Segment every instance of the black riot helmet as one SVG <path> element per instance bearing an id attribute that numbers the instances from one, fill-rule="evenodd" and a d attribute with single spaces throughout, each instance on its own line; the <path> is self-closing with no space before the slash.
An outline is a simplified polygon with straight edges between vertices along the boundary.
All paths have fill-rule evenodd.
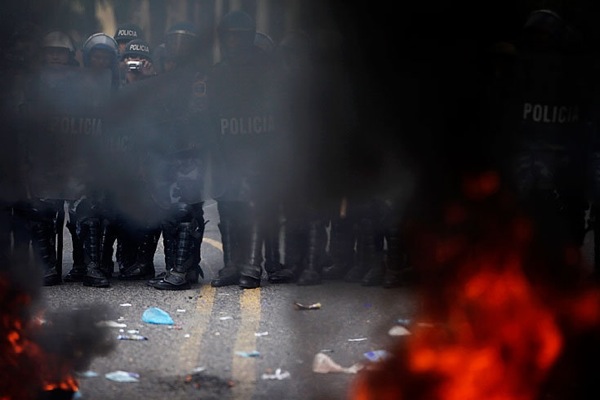
<path id="1" fill-rule="evenodd" d="M 562 45 L 564 41 L 567 27 L 562 17 L 554 11 L 546 9 L 542 9 L 531 12 L 523 27 L 523 36 L 524 44 L 527 48 L 535 50 L 545 50 L 558 47 Z"/>
<path id="2" fill-rule="evenodd" d="M 86 67 L 90 66 L 90 58 L 93 51 L 98 50 L 105 51 L 111 58 L 111 66 L 116 63 L 117 59 L 118 47 L 117 42 L 110 36 L 103 33 L 96 33 L 88 37 L 84 43 L 82 49 L 84 66 Z"/>
<path id="3" fill-rule="evenodd" d="M 312 61 L 312 43 L 310 37 L 306 32 L 298 30 L 286 33 L 277 47 L 277 55 L 285 71 L 289 73 L 297 73 L 306 71 Z"/>
<path id="4" fill-rule="evenodd" d="M 124 59 L 128 57 L 135 58 L 139 58 L 146 59 L 152 61 L 150 46 L 147 42 L 141 39 L 136 39 L 130 41 L 127 43 L 123 52 L 122 57 Z"/>
<path id="5" fill-rule="evenodd" d="M 44 54 L 44 58 L 43 63 L 48 64 L 79 65 L 75 58 L 75 46 L 73 41 L 67 33 L 60 31 L 51 31 L 46 33 L 42 39 L 41 48 Z"/>
<path id="6" fill-rule="evenodd" d="M 126 43 L 132 40 L 139 39 L 144 39 L 143 32 L 141 28 L 136 24 L 131 23 L 127 23 L 118 26 L 115 33 L 114 38 L 118 44 Z"/>
<path id="7" fill-rule="evenodd" d="M 196 27 L 192 24 L 188 22 L 181 22 L 175 24 L 169 28 L 165 36 L 165 53 L 166 57 L 175 60 L 179 62 L 192 59 L 198 51 L 199 36 Z"/>
<path id="8" fill-rule="evenodd" d="M 256 35 L 256 24 L 254 19 L 246 12 L 239 10 L 233 10 L 224 15 L 219 24 L 217 30 L 220 46 L 220 50 L 225 58 L 234 58 L 249 53 L 254 47 Z"/>
<path id="9" fill-rule="evenodd" d="M 72 40 L 69 35 L 61 31 L 51 31 L 43 36 L 41 48 L 48 48 L 52 47 L 57 48 L 63 48 L 67 50 L 71 53 L 75 53 L 75 47 Z"/>
<path id="10" fill-rule="evenodd" d="M 270 36 L 262 32 L 257 31 L 255 35 L 254 45 L 260 49 L 266 54 L 272 54 L 275 48 L 275 44 Z"/>

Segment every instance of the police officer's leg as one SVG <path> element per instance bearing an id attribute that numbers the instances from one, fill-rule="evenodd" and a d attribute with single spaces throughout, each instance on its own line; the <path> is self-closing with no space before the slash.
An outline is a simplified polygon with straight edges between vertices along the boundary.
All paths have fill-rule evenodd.
<path id="1" fill-rule="evenodd" d="M 346 216 L 342 217 L 337 216 L 331 220 L 330 231 L 329 251 L 332 259 L 332 263 L 323 269 L 323 278 L 332 280 L 341 279 L 351 269 L 354 264 L 355 258 L 355 229 L 354 222 L 350 217 Z"/>
<path id="2" fill-rule="evenodd" d="M 192 268 L 188 272 L 188 280 L 191 283 L 198 283 L 199 278 L 204 277 L 202 268 L 201 267 L 202 256 L 201 254 L 202 242 L 204 235 L 206 224 L 209 222 L 204 219 L 204 202 L 197 202 L 199 203 L 190 204 L 190 208 L 198 225 L 197 231 L 192 245 L 194 260 Z"/>
<path id="3" fill-rule="evenodd" d="M 43 266 L 43 286 L 50 286 L 60 284 L 62 280 L 58 273 L 56 266 L 57 261 L 55 219 L 57 211 L 56 202 L 52 201 L 38 200 L 33 200 L 30 211 L 32 243 L 36 260 Z"/>
<path id="4" fill-rule="evenodd" d="M 66 226 L 71 236 L 72 244 L 72 249 L 73 265 L 70 271 L 65 275 L 64 280 L 66 282 L 82 282 L 87 270 L 85 263 L 83 244 L 77 233 L 76 213 L 75 215 L 73 202 L 69 201 L 67 205 L 68 209 L 68 219 Z"/>
<path id="5" fill-rule="evenodd" d="M 282 263 L 282 257 L 280 252 L 282 228 L 281 221 L 281 210 L 277 207 L 266 207 L 265 214 L 265 224 L 264 239 L 265 257 L 264 268 L 268 275 L 268 281 L 271 283 L 289 283 L 295 280 L 294 271 Z"/>
<path id="6" fill-rule="evenodd" d="M 2 202 L 0 202 L 0 270 L 8 267 L 12 252 L 11 247 L 11 232 L 10 225 L 12 214 L 12 209 L 11 204 Z"/>
<path id="7" fill-rule="evenodd" d="M 26 201 L 18 201 L 12 205 L 12 210 L 10 224 L 10 228 L 12 235 L 12 251 L 18 258 L 22 262 L 30 262 L 30 245 L 32 240 L 31 235 L 31 230 L 29 214 L 31 207 Z"/>
<path id="8" fill-rule="evenodd" d="M 385 267 L 384 256 L 385 232 L 385 225 L 390 217 L 390 208 L 385 206 L 383 202 L 374 199 L 368 206 L 368 213 L 373 225 L 372 239 L 373 243 L 373 252 L 367 256 L 371 257 L 366 266 L 368 269 L 361 282 L 362 286 L 377 286 L 383 283 Z"/>
<path id="9" fill-rule="evenodd" d="M 378 250 L 379 244 L 376 229 L 376 219 L 370 208 L 370 204 L 363 204 L 356 208 L 357 216 L 357 231 L 356 262 L 350 270 L 344 275 L 344 280 L 350 282 L 361 282 L 370 268 L 374 268 L 381 267 Z"/>
<path id="10" fill-rule="evenodd" d="M 409 261 L 404 239 L 400 229 L 398 226 L 392 226 L 387 229 L 385 234 L 387 246 L 385 261 L 385 271 L 383 281 L 383 288 L 394 288 L 411 282 L 413 277 L 412 276 L 408 261 Z"/>
<path id="11" fill-rule="evenodd" d="M 121 216 L 117 225 L 116 238 L 117 246 L 117 261 L 119 272 L 119 276 L 123 275 L 125 271 L 131 270 L 136 262 L 139 244 L 143 231 L 138 222 L 134 222 L 125 216 Z"/>
<path id="12" fill-rule="evenodd" d="M 132 237 L 133 239 L 131 245 L 136 247 L 135 260 L 132 264 L 120 271 L 119 279 L 128 280 L 145 280 L 153 278 L 155 273 L 154 258 L 161 230 L 159 226 L 141 226 L 143 227 L 134 228 L 136 232 Z"/>
<path id="13" fill-rule="evenodd" d="M 169 230 L 169 236 L 174 239 L 174 244 L 171 245 L 171 251 L 175 250 L 175 257 L 173 267 L 167 271 L 165 277 L 161 280 L 150 285 L 158 289 L 171 290 L 183 290 L 192 288 L 187 276 L 188 271 L 195 267 L 194 263 L 198 260 L 194 253 L 197 249 L 196 244 L 204 225 L 204 220 L 201 224 L 196 219 L 190 206 L 186 204 L 180 203 L 176 205 L 177 209 L 171 214 L 170 220 L 163 227 L 163 231 Z"/>
<path id="14" fill-rule="evenodd" d="M 304 203 L 293 200 L 286 203 L 284 207 L 284 212 L 285 218 L 283 226 L 283 247 L 284 265 L 285 269 L 289 271 L 294 281 L 296 281 L 303 267 L 305 251 L 307 248 L 307 233 L 308 229 L 306 207 Z"/>
<path id="15" fill-rule="evenodd" d="M 263 253 L 263 224 L 262 215 L 255 205 L 248 203 L 243 204 L 246 216 L 241 222 L 239 233 L 240 268 L 239 287 L 247 289 L 259 287 L 262 273 Z"/>
<path id="16" fill-rule="evenodd" d="M 89 199 L 85 199 L 77 205 L 76 209 L 78 232 L 80 239 L 83 242 L 85 262 L 87 267 L 87 272 L 83 280 L 83 285 L 93 287 L 109 287 L 110 283 L 107 271 L 102 269 L 100 249 L 101 243 L 101 213 L 100 206 L 95 200 Z"/>
<path id="17" fill-rule="evenodd" d="M 303 268 L 298 279 L 297 284 L 302 286 L 313 285 L 321 284 L 321 278 L 323 262 L 325 255 L 327 235 L 326 227 L 323 220 L 313 213 L 308 218 L 307 245 Z"/>
<path id="18" fill-rule="evenodd" d="M 113 255 L 115 252 L 115 244 L 119 235 L 120 225 L 120 221 L 116 215 L 112 215 L 102 219 L 101 226 L 100 261 L 103 269 L 110 273 L 110 277 L 114 272 L 114 266 Z"/>
<path id="19" fill-rule="evenodd" d="M 373 244 L 371 258 L 367 265 L 368 269 L 361 281 L 362 286 L 377 286 L 382 285 L 385 271 L 384 252 L 384 232 L 377 230 L 373 234 L 372 238 Z"/>
<path id="20" fill-rule="evenodd" d="M 239 212 L 238 206 L 239 202 L 234 202 L 218 201 L 219 223 L 219 230 L 221 235 L 221 239 L 223 251 L 223 260 L 224 266 L 218 272 L 218 276 L 210 282 L 213 287 L 218 287 L 238 284 L 240 276 L 239 267 L 237 263 L 238 259 L 236 255 L 238 252 L 238 231 L 239 227 L 235 225 L 240 223 L 238 216 Z"/>

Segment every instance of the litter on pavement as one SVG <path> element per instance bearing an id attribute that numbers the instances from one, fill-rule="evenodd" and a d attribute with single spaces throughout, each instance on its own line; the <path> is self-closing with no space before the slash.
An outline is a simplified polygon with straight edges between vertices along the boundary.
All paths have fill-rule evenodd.
<path id="1" fill-rule="evenodd" d="M 324 373 L 337 372 L 355 374 L 363 367 L 359 362 L 349 367 L 343 367 L 335 362 L 332 358 L 325 354 L 321 353 L 317 353 L 313 360 L 312 368 L 313 372 L 318 373 Z"/>
<path id="2" fill-rule="evenodd" d="M 123 323 L 119 323 L 114 321 L 107 320 L 109 321 L 98 321 L 100 322 L 96 323 L 96 326 L 103 327 L 107 327 L 122 328 L 127 327 L 127 325 Z"/>
<path id="3" fill-rule="evenodd" d="M 244 357 L 249 358 L 253 358 L 260 357 L 260 353 L 258 351 L 254 350 L 255 351 L 248 352 L 240 351 L 236 351 L 235 354 Z"/>
<path id="4" fill-rule="evenodd" d="M 400 336 L 411 335 L 411 332 L 403 326 L 398 325 L 393 327 L 388 331 L 388 334 L 391 336 Z"/>
<path id="5" fill-rule="evenodd" d="M 347 340 L 350 342 L 355 342 L 364 341 L 368 340 L 368 338 L 351 338 Z"/>
<path id="6" fill-rule="evenodd" d="M 298 310 L 316 310 L 321 308 L 321 303 L 316 303 L 308 305 L 305 305 L 298 302 L 294 302 L 294 307 Z"/>
<path id="7" fill-rule="evenodd" d="M 104 374 L 106 378 L 113 381 L 120 382 L 139 382 L 139 379 L 140 375 L 136 373 L 119 370 L 111 372 Z"/>
<path id="8" fill-rule="evenodd" d="M 375 351 L 371 351 L 364 353 L 364 355 L 369 361 L 376 362 L 384 360 L 391 356 L 391 355 L 392 354 L 385 350 L 373 350 Z"/>
<path id="9" fill-rule="evenodd" d="M 271 374 L 263 373 L 261 377 L 264 380 L 281 380 L 286 379 L 291 377 L 290 373 L 287 371 L 283 371 L 279 368 L 277 368 L 274 374 Z"/>
<path id="10" fill-rule="evenodd" d="M 150 307 L 144 311 L 142 317 L 142 321 L 147 323 L 156 324 L 173 325 L 174 322 L 168 313 L 161 309 L 156 307 Z"/>
<path id="11" fill-rule="evenodd" d="M 117 338 L 119 340 L 124 340 L 141 341 L 148 340 L 148 338 L 142 335 L 136 334 L 125 335 L 121 334 L 122 335 L 118 335 Z"/>
<path id="12" fill-rule="evenodd" d="M 88 378 L 97 377 L 98 375 L 99 374 L 93 371 L 89 370 L 87 371 L 76 372 L 76 376 L 79 378 Z"/>

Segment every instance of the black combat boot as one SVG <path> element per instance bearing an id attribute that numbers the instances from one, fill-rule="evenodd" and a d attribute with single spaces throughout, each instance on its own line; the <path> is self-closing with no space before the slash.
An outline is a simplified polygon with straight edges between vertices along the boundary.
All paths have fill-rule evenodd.
<path id="1" fill-rule="evenodd" d="M 375 239 L 374 222 L 370 217 L 360 218 L 360 223 L 358 227 L 357 256 L 357 261 L 353 267 L 348 271 L 344 277 L 344 280 L 348 282 L 361 282 L 363 278 L 371 267 L 381 267 L 377 262 L 375 255 L 376 249 L 375 250 L 376 243 Z"/>
<path id="2" fill-rule="evenodd" d="M 87 218 L 80 222 L 81 228 L 80 230 L 84 248 L 84 253 L 86 257 L 87 268 L 87 272 L 83 280 L 83 285 L 93 287 L 109 287 L 110 285 L 109 277 L 106 271 L 102 269 L 100 262 L 100 244 L 101 240 L 100 223 L 99 219 L 95 218 Z"/>
<path id="3" fill-rule="evenodd" d="M 224 267 L 218 271 L 218 276 L 211 281 L 211 286 L 216 287 L 235 285 L 239 283 L 240 273 L 237 263 L 237 258 L 235 255 L 234 251 L 238 245 L 238 236 L 231 220 L 222 218 L 218 226 L 220 230 L 223 254 Z"/>
<path id="4" fill-rule="evenodd" d="M 337 218 L 331 221 L 330 238 L 330 246 L 329 250 L 331 257 L 332 263 L 324 268 L 322 275 L 323 279 L 333 280 L 342 279 L 349 270 L 353 267 L 355 260 L 355 228 L 351 219 L 347 218 Z"/>
<path id="5" fill-rule="evenodd" d="M 383 282 L 385 269 L 386 267 L 384 259 L 384 237 L 383 233 L 375 233 L 373 237 L 373 246 L 371 251 L 365 256 L 369 258 L 366 263 L 369 267 L 369 268 L 361 281 L 362 286 L 380 286 Z"/>
<path id="6" fill-rule="evenodd" d="M 164 279 L 166 276 L 167 272 L 174 269 L 177 252 L 176 245 L 177 247 L 177 234 L 176 225 L 170 223 L 166 223 L 162 225 L 162 231 L 163 243 L 165 266 L 165 271 L 158 274 L 154 277 L 148 280 L 147 285 L 152 286 Z"/>
<path id="7" fill-rule="evenodd" d="M 100 261 L 101 267 L 109 278 L 113 276 L 114 268 L 113 253 L 115 253 L 114 248 L 118 233 L 119 228 L 115 222 L 108 220 L 104 220 L 101 224 L 100 254 Z"/>
<path id="8" fill-rule="evenodd" d="M 191 249 L 194 259 L 192 266 L 186 273 L 186 279 L 190 284 L 194 284 L 198 283 L 200 278 L 204 278 L 204 274 L 200 264 L 200 249 L 205 226 L 205 224 L 203 224 L 196 235 L 193 236 L 197 239 L 192 242 L 192 249 Z M 166 277 L 167 271 L 172 270 L 175 264 L 176 254 L 176 240 L 163 232 L 166 271 L 160 273 L 147 281 L 148 286 L 152 286 Z M 156 238 L 156 242 L 158 245 L 160 234 L 160 230 Z"/>
<path id="9" fill-rule="evenodd" d="M 260 284 L 262 272 L 262 260 L 263 262 L 262 251 L 263 237 L 260 222 L 254 221 L 250 225 L 246 235 L 242 238 L 240 238 L 240 251 L 242 255 L 245 255 L 244 259 L 240 261 L 240 271 L 239 286 L 244 289 L 260 288 Z"/>
<path id="10" fill-rule="evenodd" d="M 407 257 L 399 228 L 394 227 L 388 230 L 386 234 L 387 246 L 386 265 L 383 282 L 383 288 L 392 288 L 400 286 L 409 282 L 412 278 L 410 269 L 407 265 Z"/>
<path id="11" fill-rule="evenodd" d="M 164 278 L 157 282 L 151 284 L 152 287 L 163 290 L 182 290 L 191 289 L 191 285 L 187 278 L 187 272 L 194 266 L 193 263 L 197 260 L 194 256 L 196 238 L 195 235 L 198 229 L 197 223 L 194 221 L 192 222 L 184 222 L 177 225 L 175 245 L 175 262 L 173 268 L 167 270 Z"/>
<path id="12" fill-rule="evenodd" d="M 119 279 L 124 280 L 147 280 L 153 278 L 155 273 L 154 257 L 160 235 L 160 230 L 147 227 L 142 230 L 139 235 L 139 240 L 137 247 L 136 261 L 128 267 L 120 271 Z"/>
<path id="13" fill-rule="evenodd" d="M 284 264 L 286 269 L 289 270 L 293 277 L 293 280 L 296 281 L 302 269 L 304 262 L 304 255 L 307 248 L 307 233 L 308 229 L 303 220 L 301 221 L 289 220 L 284 226 L 284 251 L 285 259 Z"/>
<path id="14" fill-rule="evenodd" d="M 294 271 L 281 263 L 281 255 L 279 246 L 280 244 L 280 233 L 278 227 L 269 227 L 268 231 L 265 234 L 264 240 L 265 254 L 265 261 L 264 266 L 268 276 L 268 281 L 275 284 L 282 283 L 289 283 L 295 281 Z"/>
<path id="15" fill-rule="evenodd" d="M 322 221 L 317 220 L 313 221 L 310 221 L 308 225 L 307 242 L 307 248 L 304 266 L 296 283 L 301 286 L 317 285 L 321 283 L 321 277 L 323 261 L 325 250 L 327 234 L 326 229 Z"/>
<path id="16" fill-rule="evenodd" d="M 53 219 L 46 219 L 33 222 L 31 231 L 32 237 L 32 244 L 44 268 L 43 279 L 43 286 L 51 286 L 60 284 L 62 280 L 56 267 L 57 258 L 56 247 L 56 236 L 55 225 Z"/>
<path id="17" fill-rule="evenodd" d="M 199 283 L 200 278 L 204 278 L 204 274 L 201 265 L 202 257 L 201 253 L 202 247 L 202 243 L 205 231 L 206 225 L 209 222 L 204 220 L 203 201 L 190 206 L 197 229 L 194 230 L 193 235 L 195 239 L 192 247 L 193 259 L 192 266 L 188 271 L 186 275 L 187 280 L 192 284 Z"/>
<path id="18" fill-rule="evenodd" d="M 120 277 L 124 272 L 131 269 L 137 261 L 139 246 L 139 244 L 142 240 L 142 232 L 137 232 L 131 227 L 121 228 L 118 234 L 117 240 L 117 254 L 116 258 Z"/>
<path id="19" fill-rule="evenodd" d="M 82 282 L 87 270 L 85 263 L 83 244 L 77 232 L 75 220 L 75 214 L 69 211 L 69 221 L 65 224 L 70 233 L 72 241 L 72 250 L 73 264 L 71 269 L 64 277 L 64 282 Z"/>

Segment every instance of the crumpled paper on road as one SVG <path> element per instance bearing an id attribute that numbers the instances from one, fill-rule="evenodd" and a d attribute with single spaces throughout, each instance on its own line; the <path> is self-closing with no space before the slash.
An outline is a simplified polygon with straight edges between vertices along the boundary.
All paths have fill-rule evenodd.
<path id="1" fill-rule="evenodd" d="M 314 373 L 326 373 L 337 372 L 354 374 L 363 368 L 363 364 L 357 363 L 349 367 L 343 367 L 335 362 L 332 358 L 325 354 L 321 353 L 317 353 L 314 358 L 312 368 Z"/>

